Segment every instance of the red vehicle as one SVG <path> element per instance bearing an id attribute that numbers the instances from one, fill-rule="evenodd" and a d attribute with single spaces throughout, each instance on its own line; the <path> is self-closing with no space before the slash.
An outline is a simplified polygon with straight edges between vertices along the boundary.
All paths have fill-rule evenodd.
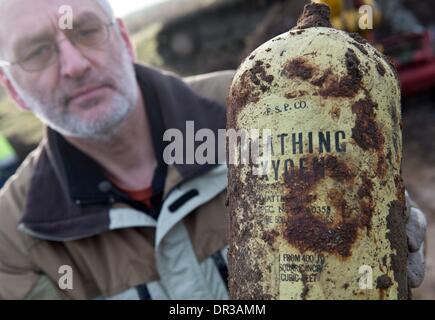
<path id="1" fill-rule="evenodd" d="M 399 35 L 391 37 L 382 41 L 382 45 L 384 49 L 384 53 L 393 59 L 394 64 L 396 65 L 401 83 L 403 96 L 408 96 L 427 91 L 435 86 L 435 34 L 434 30 L 428 30 L 419 34 L 413 34 Z"/>

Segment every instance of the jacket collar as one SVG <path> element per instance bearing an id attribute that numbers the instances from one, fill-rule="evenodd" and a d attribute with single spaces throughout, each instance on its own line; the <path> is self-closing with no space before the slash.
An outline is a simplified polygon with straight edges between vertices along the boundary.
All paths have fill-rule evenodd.
<path id="1" fill-rule="evenodd" d="M 109 212 L 115 200 L 111 194 L 107 192 L 107 182 L 98 164 L 92 159 L 67 142 L 60 134 L 48 128 L 42 146 L 42 151 L 36 164 L 34 173 L 30 183 L 24 214 L 20 224 L 21 229 L 34 236 L 48 240 L 63 241 L 88 237 L 109 230 L 110 220 Z M 135 65 L 136 76 L 150 119 L 155 150 L 161 165 L 163 161 L 163 134 L 166 129 L 173 128 L 185 133 L 186 121 L 194 121 L 196 130 L 209 127 L 217 135 L 218 129 L 225 128 L 225 108 L 220 104 L 197 95 L 183 82 L 175 76 L 163 73 L 148 66 Z M 166 197 L 178 186 L 214 168 L 213 164 L 201 165 L 195 164 L 191 165 L 177 164 L 168 168 L 168 175 L 163 168 L 165 178 L 162 183 Z"/>

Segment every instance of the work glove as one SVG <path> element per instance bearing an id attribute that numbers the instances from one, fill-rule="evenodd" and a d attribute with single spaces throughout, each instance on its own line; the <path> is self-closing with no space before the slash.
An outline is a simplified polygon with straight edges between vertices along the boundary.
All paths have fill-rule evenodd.
<path id="1" fill-rule="evenodd" d="M 408 261 L 408 282 L 411 288 L 416 288 L 420 286 L 423 281 L 425 272 L 424 242 L 427 228 L 427 221 L 424 214 L 412 200 L 407 192 L 405 192 L 406 200 L 406 207 L 408 219 L 406 228 L 408 240 L 408 248 L 409 252 Z"/>

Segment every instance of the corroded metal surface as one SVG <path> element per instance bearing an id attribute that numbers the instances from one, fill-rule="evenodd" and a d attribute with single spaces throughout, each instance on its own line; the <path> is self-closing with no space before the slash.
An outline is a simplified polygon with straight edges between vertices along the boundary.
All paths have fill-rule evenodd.
<path id="1" fill-rule="evenodd" d="M 400 102 L 400 91 L 395 71 L 378 51 L 359 38 L 328 27 L 309 27 L 303 23 L 304 29 L 294 29 L 271 40 L 253 52 L 240 67 L 234 79 L 228 101 L 228 129 L 271 129 L 271 169 L 265 177 L 255 176 L 250 165 L 229 165 L 230 247 L 229 259 L 231 296 L 236 299 L 404 299 L 408 297 L 406 274 L 407 253 L 405 227 L 404 192 L 400 169 L 402 148 Z M 368 266 L 371 272 L 365 275 Z"/>

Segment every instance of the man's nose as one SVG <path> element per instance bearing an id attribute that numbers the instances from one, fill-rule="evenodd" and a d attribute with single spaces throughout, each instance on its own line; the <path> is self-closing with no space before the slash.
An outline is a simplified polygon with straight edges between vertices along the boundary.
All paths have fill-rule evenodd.
<path id="1" fill-rule="evenodd" d="M 79 78 L 85 74 L 90 68 L 90 63 L 88 59 L 83 55 L 81 51 L 72 44 L 70 40 L 66 38 L 59 43 L 59 59 L 61 74 L 63 77 L 72 78 Z"/>

